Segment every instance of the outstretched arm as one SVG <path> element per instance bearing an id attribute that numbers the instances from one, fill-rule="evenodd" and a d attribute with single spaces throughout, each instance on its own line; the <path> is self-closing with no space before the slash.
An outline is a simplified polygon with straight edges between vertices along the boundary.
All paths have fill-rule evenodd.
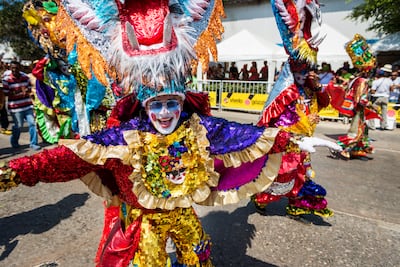
<path id="1" fill-rule="evenodd" d="M 60 146 L 53 149 L 44 151 L 31 156 L 27 156 L 12 160 L 6 166 L 3 162 L 0 175 L 0 191 L 5 191 L 21 183 L 28 186 L 33 186 L 39 182 L 64 182 L 79 178 L 93 171 L 95 171 L 101 168 L 101 166 L 97 166 L 84 161 L 69 149 L 64 146 Z"/>

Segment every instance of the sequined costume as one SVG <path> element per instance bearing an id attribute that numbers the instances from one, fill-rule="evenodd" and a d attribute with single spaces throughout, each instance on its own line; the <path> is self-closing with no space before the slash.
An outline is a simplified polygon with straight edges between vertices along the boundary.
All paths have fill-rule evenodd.
<path id="1" fill-rule="evenodd" d="M 284 160 L 294 168 L 300 168 L 301 140 L 292 139 L 292 134 L 275 127 L 268 128 L 249 124 L 241 124 L 210 116 L 210 108 L 207 94 L 188 91 L 186 87 L 187 78 L 200 61 L 203 71 L 207 70 L 210 53 L 216 58 L 216 39 L 220 38 L 223 31 L 221 20 L 224 12 L 221 0 L 102 1 L 96 0 L 65 0 L 61 1 L 34 1 L 34 7 L 53 4 L 58 8 L 53 31 L 58 43 L 74 61 L 88 80 L 95 79 L 104 86 L 114 84 L 123 89 L 121 98 L 117 101 L 107 121 L 108 128 L 83 136 L 79 139 L 61 139 L 58 147 L 34 155 L 13 160 L 5 167 L 1 168 L 0 190 L 6 190 L 21 183 L 30 186 L 40 182 L 64 182 L 79 178 L 96 194 L 106 199 L 104 230 L 96 257 L 97 267 L 126 266 L 131 263 L 139 267 L 171 265 L 182 266 L 212 266 L 210 255 L 211 243 L 192 207 L 194 203 L 202 205 L 222 205 L 234 203 L 268 189 L 281 170 L 282 157 L 289 151 L 289 157 Z M 171 263 L 165 250 L 167 238 L 172 239 L 177 249 L 177 263 Z M 85 99 L 99 99 L 95 91 Z M 102 87 L 94 87 L 102 93 Z"/>
<path id="2" fill-rule="evenodd" d="M 278 27 L 280 31 L 284 46 L 289 58 L 285 64 L 268 98 L 261 115 L 258 125 L 266 125 L 272 127 L 277 127 L 294 134 L 299 138 L 312 136 L 318 121 L 318 113 L 320 109 L 329 105 L 329 96 L 318 83 L 318 80 L 311 80 L 309 74 L 316 62 L 317 58 L 318 45 L 323 39 L 322 34 L 312 35 L 310 26 L 314 23 L 317 27 L 321 25 L 321 16 L 318 1 L 303 2 L 299 1 L 288 1 L 272 0 L 271 3 Z M 311 213 L 321 216 L 328 217 L 334 214 L 327 207 L 327 203 L 325 199 L 326 191 L 322 186 L 315 183 L 312 179 L 315 175 L 311 165 L 310 154 L 306 152 L 285 154 L 278 177 L 267 191 L 254 195 L 253 200 L 260 213 L 264 213 L 264 209 L 267 204 L 285 197 L 289 197 L 289 203 L 286 209 L 287 213 L 294 216 Z M 299 165 L 289 164 L 295 158 Z"/>
<path id="3" fill-rule="evenodd" d="M 138 262 L 140 266 L 163 266 L 160 262 L 166 262 L 166 255 L 162 245 L 160 250 L 147 250 L 149 246 L 156 248 L 170 236 L 176 244 L 180 262 L 189 266 L 199 264 L 199 259 L 205 267 L 208 257 L 204 257 L 204 263 L 202 257 L 209 254 L 210 244 L 209 238 L 203 231 L 197 217 L 191 207 L 193 203 L 205 205 L 222 205 L 236 202 L 268 187 L 274 179 L 280 166 L 281 151 L 285 150 L 288 142 L 288 134 L 277 130 L 229 122 L 223 119 L 193 114 L 189 117 L 183 116 L 181 124 L 176 131 L 167 136 L 159 135 L 146 120 L 133 119 L 116 127 L 85 137 L 86 140 L 62 140 L 59 147 L 28 157 L 19 158 L 10 162 L 9 166 L 18 173 L 21 183 L 32 186 L 39 182 L 61 182 L 79 178 L 95 193 L 109 200 L 116 194 L 124 203 L 117 212 L 125 223 L 125 227 L 136 227 L 140 229 L 140 238 L 126 237 L 136 248 L 124 255 Z M 185 183 L 178 185 L 168 182 L 167 175 L 185 175 Z M 187 225 L 178 222 L 170 223 L 178 219 L 186 221 Z M 132 235 L 138 234 L 137 229 Z"/>

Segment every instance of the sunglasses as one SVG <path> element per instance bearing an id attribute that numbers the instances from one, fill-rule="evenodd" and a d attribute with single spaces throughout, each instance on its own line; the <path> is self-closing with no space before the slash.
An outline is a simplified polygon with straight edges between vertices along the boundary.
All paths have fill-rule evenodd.
<path id="1" fill-rule="evenodd" d="M 163 101 L 153 101 L 150 103 L 149 104 L 149 109 L 152 111 L 156 113 L 160 113 L 164 106 L 169 112 L 178 110 L 180 106 L 180 102 L 179 101 L 174 99 L 169 99 L 171 100 Z"/>

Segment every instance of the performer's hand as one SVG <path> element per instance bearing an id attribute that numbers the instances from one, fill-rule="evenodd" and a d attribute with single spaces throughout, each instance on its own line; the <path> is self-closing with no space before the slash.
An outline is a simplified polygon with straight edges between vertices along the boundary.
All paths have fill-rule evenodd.
<path id="1" fill-rule="evenodd" d="M 322 86 L 319 81 L 320 80 L 319 77 L 317 73 L 313 71 L 310 71 L 307 76 L 305 84 L 305 86 L 314 91 L 320 91 L 322 88 Z"/>
<path id="2" fill-rule="evenodd" d="M 6 191 L 18 186 L 20 182 L 20 180 L 16 172 L 7 166 L 6 162 L 2 161 L 0 163 L 0 191 Z"/>
<path id="3" fill-rule="evenodd" d="M 309 121 L 312 125 L 314 124 L 318 124 L 320 121 L 320 117 L 317 113 L 313 113 L 311 114 L 310 114 L 307 116 L 309 120 Z"/>
<path id="4" fill-rule="evenodd" d="M 330 141 L 315 137 L 305 137 L 298 141 L 297 142 L 301 150 L 306 151 L 312 153 L 316 152 L 315 147 L 319 146 L 323 147 L 327 147 L 331 149 L 332 150 L 338 151 L 342 151 L 342 147 L 335 143 Z"/>

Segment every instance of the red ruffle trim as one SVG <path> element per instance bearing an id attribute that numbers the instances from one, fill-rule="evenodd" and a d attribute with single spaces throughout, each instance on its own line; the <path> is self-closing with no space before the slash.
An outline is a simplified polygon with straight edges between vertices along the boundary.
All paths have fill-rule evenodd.
<path id="1" fill-rule="evenodd" d="M 258 123 L 256 124 L 259 126 L 271 126 L 269 125 L 271 121 L 271 120 L 280 116 L 288 105 L 299 98 L 299 93 L 297 88 L 295 84 L 293 84 L 283 90 L 269 105 L 263 111 L 261 115 L 261 117 Z"/>
<path id="2" fill-rule="evenodd" d="M 104 246 L 117 218 L 119 218 L 120 211 L 120 207 L 118 206 L 111 206 L 109 207 L 105 207 L 104 220 L 104 224 L 102 236 L 100 241 L 96 255 L 95 262 L 99 263 L 101 258 L 104 247 Z"/>
<path id="3" fill-rule="evenodd" d="M 316 93 L 317 97 L 318 107 L 320 109 L 327 107 L 330 103 L 330 97 L 328 92 L 326 91 L 321 91 Z"/>
<path id="4" fill-rule="evenodd" d="M 108 120 L 107 121 L 107 127 L 119 126 L 121 121 L 122 122 L 128 121 L 132 118 L 138 115 L 140 111 L 141 107 L 141 103 L 136 99 L 136 95 L 132 93 L 122 98 L 117 102 L 115 107 L 113 108 L 110 116 Z"/>
<path id="5" fill-rule="evenodd" d="M 48 58 L 44 57 L 36 63 L 34 69 L 33 67 L 32 73 L 39 81 L 43 81 L 44 79 L 44 69 L 47 64 L 48 60 Z"/>
<path id="6" fill-rule="evenodd" d="M 132 193 L 133 184 L 129 177 L 133 170 L 133 167 L 128 165 L 123 164 L 120 160 L 116 159 L 108 159 L 104 166 L 104 168 L 111 171 L 114 175 L 109 179 L 114 179 L 110 182 L 116 181 L 116 186 L 119 188 L 118 197 L 131 206 L 138 208 L 144 208 L 138 203 L 137 198 L 133 192 Z M 102 183 L 106 185 L 110 188 L 111 187 L 107 185 L 107 181 L 102 180 Z"/>

